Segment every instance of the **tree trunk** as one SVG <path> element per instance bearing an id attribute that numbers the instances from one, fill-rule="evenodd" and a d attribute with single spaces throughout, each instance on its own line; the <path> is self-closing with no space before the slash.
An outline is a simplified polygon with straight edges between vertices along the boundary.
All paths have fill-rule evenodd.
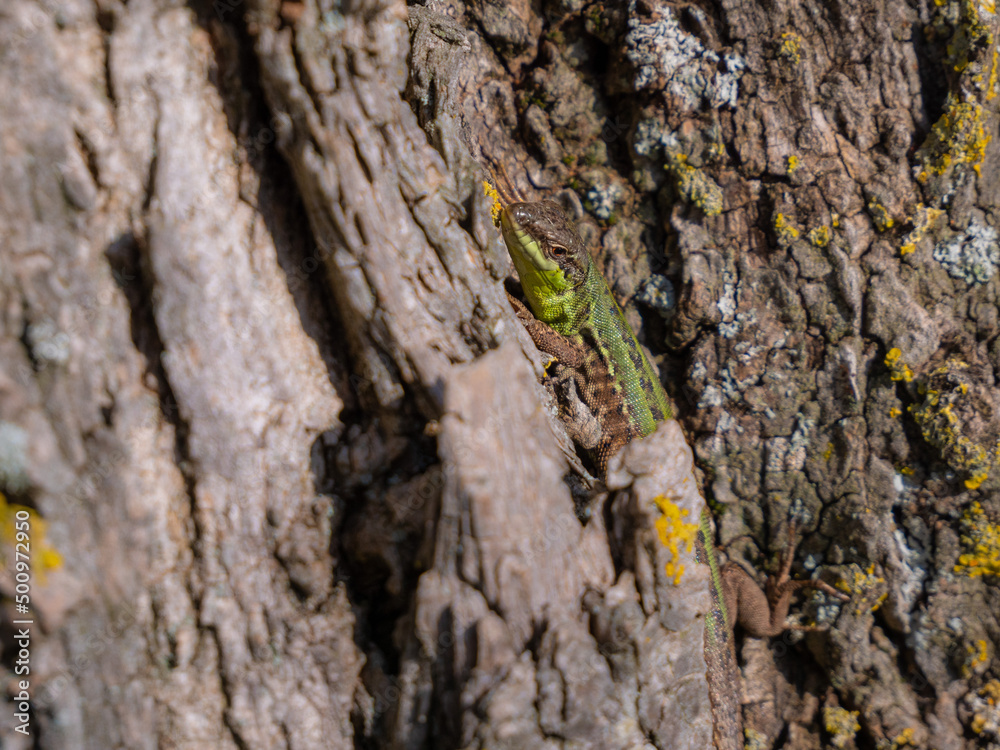
<path id="1" fill-rule="evenodd" d="M 705 748 L 711 741 L 710 687 L 701 650 L 708 578 L 687 552 L 662 546 L 663 501 L 696 515 L 704 492 L 728 557 L 770 570 L 795 520 L 801 537 L 793 573 L 838 583 L 852 601 L 806 599 L 798 619 L 819 629 L 739 642 L 742 722 L 747 748 L 1000 748 L 1000 531 L 1000 289 L 997 16 L 975 2 L 723 3 L 443 0 L 408 6 L 393 1 L 163 0 L 31 0 L 0 8 L 0 442 L 2 643 L 8 702 L 0 726 L 3 748 L 280 747 Z M 591 503 L 538 353 L 508 307 L 502 286 L 511 269 L 481 186 L 486 165 L 498 165 L 528 198 L 557 197 L 567 206 L 664 380 L 679 419 L 626 449 Z M 30 593 L 18 588 L 17 521 L 31 528 Z"/>

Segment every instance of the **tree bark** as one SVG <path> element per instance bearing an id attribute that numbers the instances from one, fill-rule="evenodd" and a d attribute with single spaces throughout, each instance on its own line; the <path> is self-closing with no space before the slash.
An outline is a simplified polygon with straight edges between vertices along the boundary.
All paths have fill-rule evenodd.
<path id="1" fill-rule="evenodd" d="M 1000 464 L 997 17 L 987 5 L 876 0 L 803 4 L 441 0 L 407 6 L 398 1 L 158 0 L 33 0 L 0 8 L 0 322 L 0 459 L 3 665 L 8 689 L 0 736 L 8 748 L 618 747 L 706 748 L 713 729 L 701 642 L 708 601 L 705 569 L 661 544 L 660 495 L 694 517 L 707 496 L 727 556 L 769 569 L 796 519 L 801 537 L 794 572 L 838 583 L 852 601 L 808 599 L 799 619 L 821 629 L 740 641 L 742 720 L 747 748 L 975 748 L 999 744 Z M 528 198 L 558 197 L 568 208 L 663 377 L 679 418 L 621 454 L 602 494 L 581 505 L 581 461 L 558 421 L 543 361 L 509 308 L 502 288 L 511 268 L 480 184 L 485 166 L 499 165 Z M 32 532 L 30 608 L 19 612 L 14 521 L 28 515 Z M 30 618 L 30 673 L 18 672 L 22 619 Z M 17 720 L 19 680 L 30 681 L 29 721 Z"/>

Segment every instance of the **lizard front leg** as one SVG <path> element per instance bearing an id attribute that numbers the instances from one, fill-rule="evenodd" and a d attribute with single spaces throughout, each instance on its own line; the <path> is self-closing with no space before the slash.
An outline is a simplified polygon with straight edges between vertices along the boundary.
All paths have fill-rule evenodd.
<path id="1" fill-rule="evenodd" d="M 539 350 L 555 359 L 557 364 L 554 370 L 554 386 L 560 410 L 560 418 L 573 442 L 586 450 L 596 448 L 603 433 L 599 421 L 581 397 L 585 384 L 581 368 L 584 361 L 584 349 L 557 332 L 547 324 L 535 318 L 524 304 L 508 292 L 507 297 L 516 315 Z"/>
<path id="2" fill-rule="evenodd" d="M 558 360 L 560 364 L 576 370 L 584 363 L 584 349 L 556 331 L 546 323 L 535 318 L 527 307 L 518 299 L 507 292 L 508 300 L 515 312 L 518 319 L 523 325 L 537 348 L 544 353 Z"/>

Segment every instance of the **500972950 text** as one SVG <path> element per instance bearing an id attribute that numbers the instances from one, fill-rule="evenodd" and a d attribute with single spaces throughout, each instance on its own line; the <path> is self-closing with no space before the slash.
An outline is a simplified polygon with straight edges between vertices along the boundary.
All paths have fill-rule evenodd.
<path id="1" fill-rule="evenodd" d="M 15 516 L 15 547 L 14 551 L 15 607 L 18 615 L 27 615 L 30 611 L 30 590 L 31 572 L 30 549 L 30 513 L 25 510 L 18 510 Z M 17 628 L 13 639 L 18 651 L 14 665 L 15 674 L 22 677 L 30 676 L 30 651 L 31 635 L 29 626 L 33 624 L 33 619 L 17 619 L 12 622 Z M 21 679 L 18 683 L 18 692 L 14 698 L 16 731 L 28 736 L 30 728 L 31 705 L 30 692 L 30 679 Z"/>

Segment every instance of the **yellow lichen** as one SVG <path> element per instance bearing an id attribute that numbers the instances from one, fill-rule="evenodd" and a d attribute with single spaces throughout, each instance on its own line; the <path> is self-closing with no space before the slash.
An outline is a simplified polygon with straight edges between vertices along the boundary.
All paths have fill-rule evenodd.
<path id="1" fill-rule="evenodd" d="M 991 137 L 987 132 L 983 107 L 975 101 L 961 101 L 951 92 L 946 101 L 945 110 L 933 127 L 925 142 L 918 151 L 917 158 L 924 167 L 917 179 L 924 183 L 928 178 L 927 172 L 943 176 L 950 168 L 964 165 L 972 167 L 979 175 L 981 164 Z"/>
<path id="2" fill-rule="evenodd" d="M 875 574 L 875 567 L 872 563 L 866 570 L 855 564 L 851 564 L 853 575 L 848 579 L 841 578 L 834 586 L 849 595 L 858 603 L 854 613 L 858 616 L 863 614 L 867 606 L 870 612 L 876 611 L 887 598 L 888 591 L 877 592 L 884 588 L 885 579 Z"/>
<path id="3" fill-rule="evenodd" d="M 766 735 L 747 726 L 744 730 L 744 743 L 743 750 L 767 750 L 770 746 Z"/>
<path id="4" fill-rule="evenodd" d="M 5 560 L 13 560 L 17 551 L 26 551 L 30 558 L 31 572 L 40 585 L 44 585 L 46 574 L 62 565 L 62 558 L 56 549 L 49 545 L 46 538 L 47 524 L 34 509 L 15 504 L 9 504 L 5 496 L 0 492 L 0 546 L 7 548 L 5 552 Z M 22 522 L 27 513 L 28 530 L 26 534 L 17 524 Z"/>
<path id="5" fill-rule="evenodd" d="M 686 553 L 691 553 L 698 531 L 698 523 L 689 523 L 684 520 L 688 515 L 688 510 L 682 508 L 665 496 L 659 495 L 653 499 L 661 515 L 655 522 L 655 526 L 660 542 L 671 553 L 672 559 L 665 565 L 665 572 L 675 585 L 679 584 L 684 572 L 684 565 L 679 562 L 682 545 Z"/>
<path id="6" fill-rule="evenodd" d="M 676 177 L 678 189 L 682 196 L 689 202 L 700 208 L 708 216 L 718 215 L 723 210 L 723 196 L 721 188 L 701 170 L 688 163 L 688 158 L 684 153 L 668 152 L 665 168 Z"/>
<path id="7" fill-rule="evenodd" d="M 946 33 L 945 26 L 951 26 L 951 37 L 946 47 L 950 63 L 955 71 L 961 72 L 969 69 L 973 81 L 982 78 L 983 66 L 980 52 L 993 46 L 993 35 L 989 23 L 981 19 L 980 10 L 992 16 L 994 12 L 993 3 L 988 0 L 959 0 L 959 2 L 943 6 L 944 12 L 939 14 L 934 20 L 934 24 L 942 33 Z"/>
<path id="8" fill-rule="evenodd" d="M 985 512 L 979 502 L 974 502 L 964 513 L 960 522 L 961 534 L 960 538 L 964 551 L 959 557 L 955 572 L 973 577 L 986 576 L 1000 576 L 1000 526 L 989 522 Z"/>
<path id="9" fill-rule="evenodd" d="M 498 229 L 500 226 L 500 216 L 502 209 L 502 201 L 495 187 L 490 182 L 483 180 L 483 186 L 485 194 L 492 201 L 490 209 L 492 221 Z"/>
<path id="10" fill-rule="evenodd" d="M 984 408 L 981 395 L 970 396 L 968 365 L 957 358 L 951 358 L 934 370 L 919 384 L 918 391 L 924 401 L 910 406 L 909 410 L 927 442 L 939 450 L 943 459 L 955 470 L 966 474 L 965 487 L 971 490 L 977 489 L 988 479 L 990 472 L 1000 461 L 1000 442 L 995 434 L 984 428 L 980 418 Z"/>
<path id="11" fill-rule="evenodd" d="M 964 484 L 967 489 L 972 490 L 978 489 L 987 478 L 988 480 L 988 471 L 979 471 L 968 478 L 964 480 Z"/>
<path id="12" fill-rule="evenodd" d="M 837 706 L 826 706 L 823 710 L 823 719 L 825 730 L 830 736 L 831 745 L 839 749 L 853 744 L 854 738 L 861 727 L 857 719 L 860 714 L 860 711 L 850 711 Z"/>
<path id="13" fill-rule="evenodd" d="M 774 225 L 779 245 L 788 245 L 800 236 L 800 231 L 781 213 L 777 213 L 774 218 Z"/>
<path id="14" fill-rule="evenodd" d="M 1000 680 L 993 679 L 987 682 L 971 699 L 966 698 L 973 713 L 970 727 L 976 735 L 989 735 L 995 737 L 1000 737 Z"/>
<path id="15" fill-rule="evenodd" d="M 834 445 L 832 442 L 828 442 L 825 450 L 824 451 L 823 456 L 824 460 L 829 461 L 834 452 Z"/>
<path id="16" fill-rule="evenodd" d="M 903 239 L 903 243 L 900 249 L 901 255 L 905 255 L 916 250 L 916 244 L 924 238 L 928 232 L 945 212 L 940 209 L 926 207 L 923 203 L 918 203 L 913 216 L 906 220 L 914 227 Z"/>
<path id="17" fill-rule="evenodd" d="M 980 689 L 979 694 L 980 696 L 988 699 L 992 705 L 1000 705 L 1000 680 L 995 679 L 990 681 Z"/>
<path id="18" fill-rule="evenodd" d="M 780 38 L 781 42 L 777 52 L 778 56 L 796 65 L 800 63 L 802 58 L 802 38 L 794 32 L 790 31 L 786 31 L 781 34 Z"/>
<path id="19" fill-rule="evenodd" d="M 979 639 L 972 643 L 966 644 L 966 657 L 961 669 L 963 677 L 967 679 L 975 675 L 980 673 L 985 665 L 991 662 L 988 644 L 985 639 Z"/>
<path id="20" fill-rule="evenodd" d="M 987 100 L 991 100 L 995 97 L 997 92 L 998 72 L 998 65 L 1000 54 L 1000 47 L 993 46 L 992 60 L 987 88 L 986 96 Z"/>
<path id="21" fill-rule="evenodd" d="M 895 222 L 886 207 L 873 197 L 868 202 L 867 207 L 876 227 L 880 232 L 886 231 L 894 226 Z"/>
<path id="22" fill-rule="evenodd" d="M 884 361 L 886 366 L 890 368 L 891 372 L 891 380 L 896 381 L 912 382 L 913 378 L 913 372 L 911 368 L 901 361 L 901 351 L 897 348 L 892 348 L 887 354 Z"/>
<path id="23" fill-rule="evenodd" d="M 796 155 L 793 154 L 786 157 L 786 174 L 791 175 L 797 170 L 800 164 L 800 158 Z"/>
<path id="24" fill-rule="evenodd" d="M 915 732 L 913 728 L 906 728 L 893 739 L 891 744 L 888 746 L 888 750 L 898 750 L 905 747 L 916 747 L 918 746 L 914 736 Z"/>
<path id="25" fill-rule="evenodd" d="M 898 407 L 891 407 L 889 411 L 889 417 L 894 419 L 900 416 L 902 412 Z"/>
<path id="26" fill-rule="evenodd" d="M 830 229 L 826 226 L 820 226 L 810 231 L 809 236 L 809 240 L 815 247 L 824 248 L 828 246 L 830 241 Z"/>
<path id="27" fill-rule="evenodd" d="M 914 468 L 907 466 L 903 466 L 899 468 L 899 473 L 904 476 L 912 476 L 914 473 Z"/>

